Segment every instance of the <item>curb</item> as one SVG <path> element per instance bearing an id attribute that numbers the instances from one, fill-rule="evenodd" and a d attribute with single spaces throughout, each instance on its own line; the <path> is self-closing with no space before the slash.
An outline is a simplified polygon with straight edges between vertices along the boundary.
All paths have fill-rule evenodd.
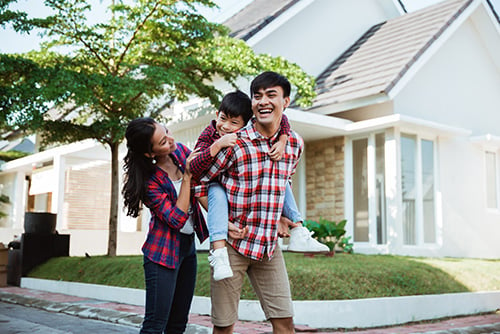
<path id="1" fill-rule="evenodd" d="M 350 300 L 328 301 L 293 301 L 295 313 L 294 324 L 317 328 L 366 328 L 384 326 L 393 326 L 416 321 L 422 321 L 490 312 L 500 309 L 500 291 L 460 293 L 449 294 L 372 298 Z M 144 306 L 144 290 L 104 286 L 100 285 L 47 280 L 30 278 L 22 278 L 21 287 L 26 288 L 110 301 L 134 305 Z M 241 300 L 239 310 L 239 320 L 246 321 L 265 321 L 263 312 L 258 301 L 250 300 Z M 191 313 L 206 315 L 210 313 L 210 297 L 194 297 L 191 309 Z"/>
<path id="2" fill-rule="evenodd" d="M 0 300 L 4 302 L 32 307 L 49 311 L 63 313 L 84 318 L 92 319 L 115 323 L 128 326 L 139 327 L 142 323 L 143 317 L 138 314 L 93 307 L 86 305 L 75 305 L 75 303 L 54 302 L 52 301 L 41 300 L 35 297 L 20 296 L 20 295 L 0 291 Z"/>

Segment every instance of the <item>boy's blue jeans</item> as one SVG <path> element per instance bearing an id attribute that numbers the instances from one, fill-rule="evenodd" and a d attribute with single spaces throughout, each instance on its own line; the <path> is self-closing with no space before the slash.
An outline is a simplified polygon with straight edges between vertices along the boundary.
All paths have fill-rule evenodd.
<path id="1" fill-rule="evenodd" d="M 228 203 L 225 190 L 218 182 L 211 182 L 208 187 L 208 210 L 207 217 L 210 242 L 221 240 L 227 240 L 229 216 L 228 215 Z M 290 184 L 288 182 L 286 186 L 285 196 L 282 215 L 294 222 L 302 221 L 302 218 L 296 204 Z"/>

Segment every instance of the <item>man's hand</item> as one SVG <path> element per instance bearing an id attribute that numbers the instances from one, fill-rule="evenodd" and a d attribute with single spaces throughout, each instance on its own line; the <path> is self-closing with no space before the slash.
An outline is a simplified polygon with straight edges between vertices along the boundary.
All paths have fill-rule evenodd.
<path id="1" fill-rule="evenodd" d="M 246 226 L 242 229 L 237 228 L 233 223 L 229 222 L 228 225 L 228 232 L 229 236 L 233 239 L 244 239 L 248 232 L 249 231 L 248 226 Z"/>
<path id="2" fill-rule="evenodd" d="M 281 216 L 280 220 L 278 224 L 278 236 L 281 237 L 290 237 L 289 229 L 300 226 L 302 226 L 301 222 L 294 223 L 289 219 L 287 217 Z"/>

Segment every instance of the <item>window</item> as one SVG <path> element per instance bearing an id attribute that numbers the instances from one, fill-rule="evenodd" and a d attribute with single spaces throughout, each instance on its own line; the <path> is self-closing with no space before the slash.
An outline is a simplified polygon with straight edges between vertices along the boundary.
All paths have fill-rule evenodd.
<path id="1" fill-rule="evenodd" d="M 353 200 L 354 212 L 354 242 L 369 242 L 369 216 L 368 187 L 367 154 L 368 141 L 365 137 L 364 139 L 354 140 L 353 143 L 353 190 L 354 196 Z"/>
<path id="2" fill-rule="evenodd" d="M 497 166 L 497 154 L 493 152 L 487 151 L 485 153 L 486 179 L 487 208 L 496 209 L 498 208 L 498 189 Z"/>
<path id="3" fill-rule="evenodd" d="M 352 152 L 353 156 L 352 165 L 353 178 L 352 179 L 353 198 L 354 242 L 369 242 L 379 244 L 387 244 L 386 209 L 385 180 L 385 133 L 381 133 L 352 141 Z"/>
<path id="4" fill-rule="evenodd" d="M 424 243 L 436 243 L 435 205 L 435 194 L 434 141 L 421 139 L 414 135 L 401 134 L 401 173 L 402 205 L 403 243 L 406 245 L 416 245 Z"/>

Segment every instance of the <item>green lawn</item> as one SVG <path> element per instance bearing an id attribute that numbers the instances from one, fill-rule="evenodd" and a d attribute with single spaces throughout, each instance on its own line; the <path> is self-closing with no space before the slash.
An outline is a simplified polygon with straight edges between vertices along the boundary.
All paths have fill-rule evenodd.
<path id="1" fill-rule="evenodd" d="M 337 254 L 333 257 L 317 256 L 309 258 L 300 254 L 284 253 L 294 300 L 334 300 L 397 296 L 500 290 L 500 260 L 461 259 L 453 258 L 433 259 L 383 255 Z M 79 257 L 68 257 L 54 258 L 32 270 L 29 277 L 117 286 L 144 289 L 144 282 L 142 264 L 142 256 L 119 256 L 115 257 L 95 256 L 91 258 Z M 209 296 L 209 268 L 206 252 L 198 253 L 198 274 L 195 294 L 199 296 Z M 257 299 L 247 280 L 242 293 L 242 299 Z"/>

